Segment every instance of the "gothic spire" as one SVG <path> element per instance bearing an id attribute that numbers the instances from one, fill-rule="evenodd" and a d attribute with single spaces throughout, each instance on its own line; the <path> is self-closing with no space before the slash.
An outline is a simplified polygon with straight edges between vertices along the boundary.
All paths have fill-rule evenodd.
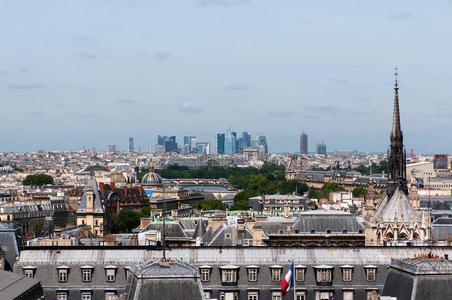
<path id="1" fill-rule="evenodd" d="M 397 76 L 398 76 L 397 68 L 395 68 L 395 81 L 394 92 L 395 90 L 394 99 L 393 117 L 392 130 L 392 136 L 396 136 L 400 135 L 401 131 L 400 118 L 399 106 L 398 91 L 398 80 Z"/>

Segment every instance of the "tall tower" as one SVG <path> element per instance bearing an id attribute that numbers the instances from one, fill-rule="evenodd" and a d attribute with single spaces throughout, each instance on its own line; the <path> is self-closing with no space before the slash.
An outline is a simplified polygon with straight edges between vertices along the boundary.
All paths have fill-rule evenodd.
<path id="1" fill-rule="evenodd" d="M 300 136 L 300 154 L 308 154 L 308 136 L 304 131 Z"/>
<path id="2" fill-rule="evenodd" d="M 128 151 L 129 153 L 133 153 L 135 152 L 134 139 L 133 137 L 129 137 L 128 147 Z"/>
<path id="3" fill-rule="evenodd" d="M 403 144 L 403 134 L 401 130 L 399 104 L 398 92 L 397 69 L 396 67 L 395 77 L 395 81 L 394 92 L 395 90 L 394 101 L 393 115 L 392 130 L 390 136 L 390 146 L 388 158 L 388 183 L 386 192 L 389 198 L 392 196 L 397 187 L 407 195 L 408 193 L 406 174 L 406 153 Z"/>

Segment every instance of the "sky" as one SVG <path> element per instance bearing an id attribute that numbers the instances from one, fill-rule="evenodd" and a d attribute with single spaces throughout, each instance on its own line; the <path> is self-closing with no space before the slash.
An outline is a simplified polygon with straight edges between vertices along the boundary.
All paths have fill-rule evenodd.
<path id="1" fill-rule="evenodd" d="M 267 135 L 271 152 L 298 152 L 300 132 L 305 131 L 309 136 L 309 149 L 314 150 L 315 141 L 325 141 L 328 151 L 339 149 L 355 149 L 361 152 L 384 152 L 388 148 L 393 106 L 394 67 L 398 66 L 401 121 L 407 149 L 413 148 L 416 153 L 452 153 L 452 84 L 452 1 L 402 1 L 200 0 L 140 0 L 14 1 L 0 0 L 0 151 L 80 150 L 83 145 L 105 151 L 108 143 L 115 143 L 118 149 L 126 150 L 129 135 L 135 138 L 135 144 L 145 150 L 156 143 L 156 135 L 176 135 L 181 143 L 183 135 L 196 135 L 200 141 L 214 142 L 215 135 L 230 126 L 235 131 Z"/>

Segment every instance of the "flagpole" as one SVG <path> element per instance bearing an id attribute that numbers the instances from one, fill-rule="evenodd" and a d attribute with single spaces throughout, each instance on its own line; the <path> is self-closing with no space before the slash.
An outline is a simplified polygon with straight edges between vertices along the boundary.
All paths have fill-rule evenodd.
<path id="1" fill-rule="evenodd" d="M 294 262 L 294 257 L 293 259 L 293 266 L 294 266 L 293 268 L 294 284 L 293 288 L 294 300 L 298 300 L 296 298 L 296 274 Z"/>

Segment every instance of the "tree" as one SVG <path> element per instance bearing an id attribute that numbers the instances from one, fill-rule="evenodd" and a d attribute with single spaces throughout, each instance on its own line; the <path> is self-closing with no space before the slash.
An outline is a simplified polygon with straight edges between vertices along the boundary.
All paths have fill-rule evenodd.
<path id="1" fill-rule="evenodd" d="M 366 197 L 366 196 L 368 192 L 366 188 L 362 187 L 358 187 L 354 188 L 352 192 L 353 196 L 353 197 L 357 197 L 361 198 Z"/>
<path id="2" fill-rule="evenodd" d="M 204 199 L 193 204 L 192 207 L 196 209 L 201 209 L 205 211 L 208 210 L 224 210 L 226 209 L 226 205 L 219 200 L 213 199 Z"/>
<path id="3" fill-rule="evenodd" d="M 243 199 L 236 202 L 231 206 L 230 210 L 248 210 L 248 200 Z"/>
<path id="4" fill-rule="evenodd" d="M 139 226 L 140 224 L 140 213 L 134 211 L 130 209 L 122 209 L 118 214 L 118 215 L 113 217 L 112 220 L 112 224 L 111 229 L 112 233 L 126 233 L 131 232 L 131 230 Z"/>
<path id="5" fill-rule="evenodd" d="M 37 237 L 41 235 L 44 223 L 42 222 L 38 222 L 40 223 L 35 223 L 34 228 L 34 236 Z"/>
<path id="6" fill-rule="evenodd" d="M 54 184 L 54 180 L 53 179 L 50 175 L 44 174 L 31 174 L 33 175 L 29 175 L 23 180 L 22 184 L 26 186 L 40 186 L 50 184 Z"/>

